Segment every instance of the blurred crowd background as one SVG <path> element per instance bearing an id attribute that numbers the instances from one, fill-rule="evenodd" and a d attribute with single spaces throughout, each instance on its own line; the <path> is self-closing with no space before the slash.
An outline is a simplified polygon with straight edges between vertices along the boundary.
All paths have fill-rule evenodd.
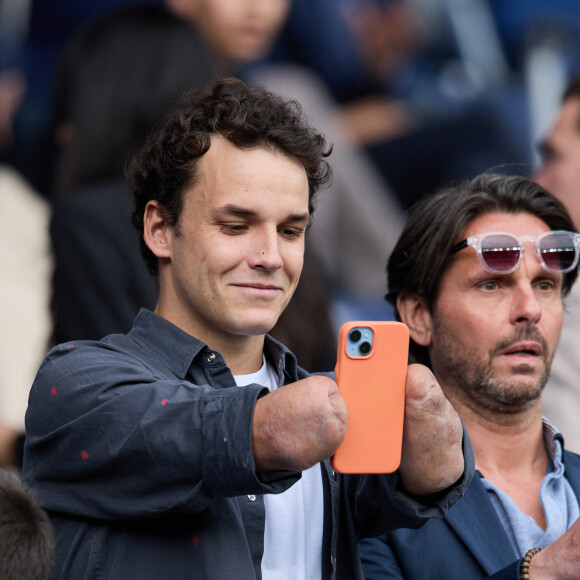
<path id="1" fill-rule="evenodd" d="M 429 186 L 474 164 L 487 162 L 532 164 L 535 160 L 534 145 L 557 107 L 567 76 L 579 67 L 580 5 L 575 0 L 292 0 L 287 17 L 270 51 L 255 60 L 298 63 L 314 71 L 339 103 L 347 106 L 344 113 L 359 138 L 369 149 L 397 195 L 408 205 L 420 193 L 414 186 L 422 180 Z M 44 197 L 51 197 L 51 112 L 57 66 L 63 50 L 82 26 L 122 6 L 144 3 L 148 0 L 0 0 L 0 142 L 3 160 L 14 165 Z M 414 149 L 415 142 L 397 143 L 395 160 L 380 148 L 386 141 L 403 140 L 428 124 L 433 130 L 433 139 L 439 141 L 430 151 L 436 159 Z M 456 144 L 442 145 L 437 123 L 456 116 L 455 135 L 464 141 L 458 150 Z M 166 4 L 186 18 L 190 11 L 194 22 L 202 0 L 167 0 Z M 510 157 L 502 159 L 482 146 L 478 151 L 482 161 L 466 159 L 466 149 L 483 140 Z M 389 97 L 390 107 L 379 108 L 379 97 Z M 458 119 L 465 119 L 471 130 L 462 127 Z M 149 0 L 149 4 L 161 4 L 163 0 Z M 231 8 L 243 1 L 231 0 Z M 368 109 L 359 106 L 364 98 Z"/>

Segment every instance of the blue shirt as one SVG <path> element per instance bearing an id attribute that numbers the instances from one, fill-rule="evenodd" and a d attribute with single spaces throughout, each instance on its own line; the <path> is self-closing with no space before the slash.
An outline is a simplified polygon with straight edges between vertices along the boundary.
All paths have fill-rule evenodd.
<path id="1" fill-rule="evenodd" d="M 547 471 L 540 488 L 539 496 L 546 520 L 546 531 L 541 528 L 532 517 L 521 512 L 509 495 L 493 484 L 482 477 L 482 483 L 486 489 L 512 544 L 514 558 L 519 557 L 533 547 L 543 548 L 552 543 L 570 528 L 580 514 L 578 500 L 569 482 L 564 476 L 565 468 L 562 459 L 562 446 L 558 431 L 554 425 L 544 419 L 544 439 L 550 459 Z"/>

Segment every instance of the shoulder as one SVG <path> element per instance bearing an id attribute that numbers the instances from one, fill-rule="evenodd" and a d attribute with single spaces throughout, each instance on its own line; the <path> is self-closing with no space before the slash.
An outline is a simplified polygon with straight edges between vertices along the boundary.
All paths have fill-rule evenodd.
<path id="1" fill-rule="evenodd" d="M 573 452 L 564 450 L 563 461 L 564 462 L 565 476 L 572 488 L 577 498 L 580 498 L 580 455 Z"/>
<path id="2" fill-rule="evenodd" d="M 51 349 L 40 366 L 35 384 L 44 379 L 51 380 L 57 377 L 62 381 L 79 383 L 82 377 L 108 375 L 130 369 L 146 368 L 146 354 L 135 341 L 126 335 L 120 334 L 113 334 L 98 341 L 86 340 L 72 341 L 61 343 Z"/>
<path id="3" fill-rule="evenodd" d="M 564 450 L 563 456 L 567 471 L 571 468 L 580 470 L 580 455 L 572 451 Z"/>

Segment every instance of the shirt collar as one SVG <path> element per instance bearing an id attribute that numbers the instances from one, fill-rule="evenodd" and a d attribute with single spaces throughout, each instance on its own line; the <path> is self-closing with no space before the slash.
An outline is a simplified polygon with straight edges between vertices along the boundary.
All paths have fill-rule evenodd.
<path id="1" fill-rule="evenodd" d="M 196 356 L 207 347 L 204 343 L 182 330 L 166 319 L 149 310 L 142 308 L 135 319 L 133 327 L 129 333 L 130 337 L 147 348 L 151 349 L 165 360 L 176 376 L 183 379 Z"/>
<path id="2" fill-rule="evenodd" d="M 284 373 L 289 377 L 291 381 L 298 381 L 298 364 L 295 355 L 285 346 L 273 338 L 269 335 L 266 335 L 266 337 L 264 349 L 267 360 L 274 365 L 280 375 Z"/>
<path id="3" fill-rule="evenodd" d="M 542 418 L 543 424 L 543 432 L 544 440 L 549 457 L 554 462 L 557 456 L 561 456 L 561 451 L 564 447 L 564 440 L 562 435 L 554 424 L 550 420 L 543 416 Z"/>
<path id="4" fill-rule="evenodd" d="M 142 308 L 136 318 L 132 329 L 129 334 L 134 340 L 150 349 L 152 349 L 165 360 L 179 378 L 185 378 L 194 358 L 202 352 L 209 352 L 210 348 L 206 344 L 182 330 L 166 319 L 147 309 Z M 298 366 L 296 358 L 287 347 L 266 334 L 264 351 L 268 361 L 275 366 L 279 374 L 285 373 L 293 381 L 298 380 Z"/>

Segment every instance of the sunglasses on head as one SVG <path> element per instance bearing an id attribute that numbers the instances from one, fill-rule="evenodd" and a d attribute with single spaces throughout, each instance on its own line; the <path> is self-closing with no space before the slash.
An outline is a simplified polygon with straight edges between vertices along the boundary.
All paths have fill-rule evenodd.
<path id="1" fill-rule="evenodd" d="M 562 230 L 544 232 L 537 236 L 518 236 L 514 234 L 502 232 L 492 232 L 469 237 L 455 245 L 452 249 L 453 254 L 467 247 L 473 247 L 483 268 L 490 273 L 507 274 L 514 272 L 521 262 L 524 251 L 524 242 L 534 243 L 537 256 L 545 270 L 554 273 L 566 273 L 571 271 L 578 265 L 580 246 L 580 234 Z"/>

